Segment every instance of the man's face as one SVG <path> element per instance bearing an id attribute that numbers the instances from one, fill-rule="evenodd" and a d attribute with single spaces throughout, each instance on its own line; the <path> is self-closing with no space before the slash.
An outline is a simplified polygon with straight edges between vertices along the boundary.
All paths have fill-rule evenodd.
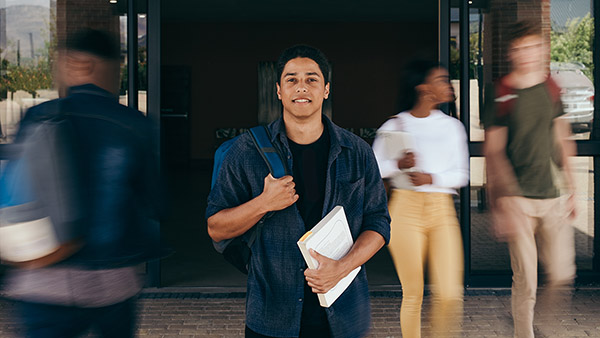
<path id="1" fill-rule="evenodd" d="M 296 58 L 287 62 L 283 70 L 280 81 L 277 85 L 277 94 L 282 103 L 283 107 L 284 115 L 289 114 L 296 118 L 306 118 L 311 117 L 322 112 L 322 108 L 323 100 L 328 98 L 329 92 L 329 83 L 325 83 L 323 75 L 317 63 L 309 58 Z"/>
<path id="2" fill-rule="evenodd" d="M 540 70 L 544 63 L 544 47 L 542 38 L 538 35 L 529 35 L 516 40 L 512 42 L 509 48 L 508 55 L 512 63 L 514 70 L 518 71 L 527 72 Z"/>

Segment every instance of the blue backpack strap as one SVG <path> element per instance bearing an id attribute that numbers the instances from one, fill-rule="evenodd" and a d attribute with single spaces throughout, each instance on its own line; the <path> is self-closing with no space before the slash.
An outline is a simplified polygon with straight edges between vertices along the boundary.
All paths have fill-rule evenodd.
<path id="1" fill-rule="evenodd" d="M 226 154 L 233 144 L 238 137 L 238 136 L 226 141 L 219 146 L 216 151 L 214 157 L 213 173 L 212 174 L 211 189 L 213 188 L 216 182 L 218 175 Z"/>
<path id="2" fill-rule="evenodd" d="M 288 174 L 288 171 L 284 159 L 279 151 L 271 142 L 270 134 L 266 126 L 258 126 L 250 129 L 249 131 L 256 146 L 268 167 L 270 172 L 274 178 L 280 178 Z"/>
<path id="3" fill-rule="evenodd" d="M 258 151 L 268 167 L 270 172 L 274 178 L 281 178 L 289 173 L 285 160 L 278 148 L 273 145 L 271 141 L 271 136 L 266 126 L 258 126 L 252 128 L 248 131 Z M 222 163 L 227 152 L 236 138 L 225 142 L 219 147 L 215 153 L 215 161 L 213 171 L 211 188 L 214 186 Z M 265 219 L 273 216 L 271 211 L 261 218 L 250 233 L 245 244 L 250 249 L 258 236 L 260 236 Z M 224 253 L 226 248 L 234 239 L 230 239 L 219 242 L 212 242 L 215 248 L 219 253 Z"/>
<path id="4" fill-rule="evenodd" d="M 259 152 L 265 161 L 273 177 L 277 179 L 289 174 L 288 173 L 287 166 L 283 156 L 279 150 L 271 143 L 271 136 L 267 127 L 265 126 L 258 126 L 250 129 L 249 132 Z M 260 236 L 265 219 L 272 216 L 272 211 L 263 216 L 255 227 L 255 231 L 252 232 L 247 242 L 247 246 L 251 248 L 256 238 Z"/>

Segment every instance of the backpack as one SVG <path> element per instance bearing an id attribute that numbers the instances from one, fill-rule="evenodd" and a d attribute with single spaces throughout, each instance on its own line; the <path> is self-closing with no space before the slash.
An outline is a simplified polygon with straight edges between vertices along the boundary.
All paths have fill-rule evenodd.
<path id="1" fill-rule="evenodd" d="M 268 212 L 258 223 L 244 234 L 240 236 L 218 242 L 213 241 L 213 245 L 217 252 L 221 253 L 227 261 L 244 274 L 248 274 L 248 267 L 251 255 L 251 248 L 257 237 L 259 237 L 265 220 L 273 214 Z M 271 142 L 270 134 L 266 126 L 258 126 L 252 128 L 248 131 L 258 151 L 268 167 L 270 172 L 274 178 L 281 178 L 289 173 L 283 157 L 280 152 Z M 228 151 L 238 137 L 236 137 L 223 143 L 215 152 L 215 162 L 213 167 L 212 182 L 211 189 L 215 184 L 222 164 Z"/>
<path id="2" fill-rule="evenodd" d="M 24 137 L 21 143 L 11 145 L 17 148 L 17 156 L 9 161 L 0 177 L 0 261 L 19 267 L 34 268 L 46 266 L 64 260 L 79 250 L 82 246 L 84 214 L 81 207 L 82 194 L 77 157 L 77 142 L 74 142 L 73 131 L 70 121 L 61 113 L 34 118 L 33 123 L 24 126 L 22 132 Z"/>
<path id="3" fill-rule="evenodd" d="M 497 116 L 504 118 L 510 115 L 514 107 L 515 102 L 518 97 L 516 94 L 516 90 L 505 83 L 505 78 L 503 77 L 496 81 L 495 86 L 495 100 L 497 107 Z M 556 104 L 556 103 L 560 102 L 560 93 L 561 89 L 551 77 L 549 76 L 545 82 L 545 85 L 550 95 L 552 102 Z"/>
<path id="4" fill-rule="evenodd" d="M 5 263 L 19 267 L 38 268 L 60 262 L 88 269 L 109 268 L 132 265 L 163 257 L 171 253 L 171 249 L 165 246 L 161 238 L 158 219 L 152 215 L 156 212 L 140 201 L 127 207 L 132 212 L 121 222 L 104 222 L 91 220 L 90 199 L 90 185 L 84 177 L 91 169 L 85 158 L 75 126 L 72 122 L 73 118 L 83 119 L 94 125 L 103 126 L 110 125 L 124 130 L 130 138 L 141 144 L 145 140 L 140 132 L 127 123 L 102 115 L 73 112 L 66 108 L 64 101 L 51 101 L 41 108 L 44 113 L 31 118 L 30 123 L 22 124 L 21 141 L 15 145 L 17 156 L 10 160 L 0 176 L 0 259 Z M 131 156 L 137 150 L 127 147 L 128 154 L 110 162 L 110 169 L 131 170 Z M 101 178 L 109 179 L 111 185 L 120 185 L 122 177 L 108 173 Z M 124 195 L 108 197 L 113 201 Z M 104 156 L 111 156 L 111 152 L 104 152 Z M 106 162 L 99 162 L 98 165 L 107 166 Z"/>

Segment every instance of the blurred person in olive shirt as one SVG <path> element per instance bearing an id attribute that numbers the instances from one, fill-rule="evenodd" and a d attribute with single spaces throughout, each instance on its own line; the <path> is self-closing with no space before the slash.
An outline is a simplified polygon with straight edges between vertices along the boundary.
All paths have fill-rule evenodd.
<path id="1" fill-rule="evenodd" d="M 486 89 L 484 117 L 485 135 L 484 151 L 487 163 L 487 187 L 497 237 L 508 242 L 513 274 L 512 297 L 512 313 L 514 320 L 514 336 L 520 338 L 534 338 L 533 318 L 538 282 L 538 254 L 546 275 L 546 296 L 547 305 L 553 304 L 549 300 L 557 297 L 559 290 L 569 290 L 575 276 L 574 230 L 568 222 L 575 217 L 574 182 L 568 156 L 574 156 L 576 151 L 574 142 L 570 139 L 571 129 L 569 122 L 563 118 L 564 113 L 560 95 L 560 89 L 549 76 L 545 62 L 546 54 L 540 25 L 532 21 L 521 21 L 513 25 L 508 33 L 508 56 L 512 65 L 512 72 L 496 81 L 494 88 Z"/>

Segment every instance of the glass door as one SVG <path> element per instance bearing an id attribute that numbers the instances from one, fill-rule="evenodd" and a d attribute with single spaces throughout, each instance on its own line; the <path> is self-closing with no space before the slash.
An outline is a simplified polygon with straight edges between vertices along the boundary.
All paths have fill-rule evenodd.
<path id="1" fill-rule="evenodd" d="M 473 286 L 509 286 L 511 273 L 507 244 L 497 241 L 491 230 L 491 218 L 486 199 L 485 161 L 482 150 L 484 134 L 480 120 L 485 87 L 510 71 L 510 65 L 506 55 L 507 46 L 503 35 L 505 30 L 518 20 L 526 18 L 538 21 L 541 25 L 547 52 L 545 62 L 549 73 L 562 89 L 561 94 L 565 116 L 569 120 L 578 149 L 578 155 L 571 159 L 576 187 L 576 207 L 579 213 L 572 223 L 575 233 L 576 261 L 580 283 L 598 279 L 599 266 L 594 254 L 597 250 L 595 233 L 598 228 L 597 216 L 598 204 L 595 198 L 598 178 L 595 169 L 600 151 L 597 145 L 598 135 L 594 93 L 597 80 L 595 67 L 594 34 L 597 30 L 594 18 L 594 10 L 598 4 L 596 0 L 574 1 L 537 1 L 509 0 L 469 1 L 451 1 L 450 58 L 450 72 L 459 97 L 457 104 L 460 118 L 468 128 L 471 156 L 471 181 L 469 189 L 465 189 L 462 194 L 461 221 L 465 235 L 465 258 L 466 284 Z"/>

